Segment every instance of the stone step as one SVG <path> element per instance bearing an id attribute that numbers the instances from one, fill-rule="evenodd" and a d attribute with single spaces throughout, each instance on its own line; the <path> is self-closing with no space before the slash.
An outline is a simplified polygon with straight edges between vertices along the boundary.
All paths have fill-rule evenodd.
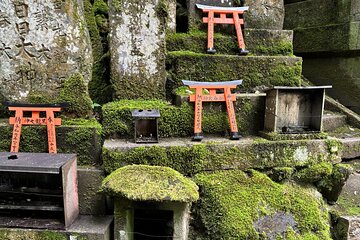
<path id="1" fill-rule="evenodd" d="M 137 144 L 132 141 L 128 141 L 123 139 L 111 140 L 106 140 L 103 149 L 103 164 L 105 171 L 109 173 L 124 165 L 133 164 L 144 164 L 151 165 L 168 166 L 186 175 L 192 175 L 201 171 L 227 169 L 263 169 L 275 167 L 289 167 L 304 166 L 325 160 L 334 163 L 341 162 L 341 157 L 343 156 L 341 144 L 337 139 L 322 140 L 280 141 L 268 141 L 262 138 L 248 137 L 235 141 L 228 140 L 227 138 L 215 137 L 205 135 L 204 140 L 200 143 L 196 142 L 192 142 L 190 138 L 172 138 L 160 139 L 159 144 Z M 360 145 L 360 137 L 356 140 Z"/>
<path id="2" fill-rule="evenodd" d="M 63 120 L 62 125 L 56 127 L 56 134 L 58 153 L 76 153 L 78 158 L 78 165 L 100 165 L 100 157 L 102 141 L 101 133 L 102 131 L 102 126 L 95 120 L 73 119 L 75 120 Z M 47 133 L 45 126 L 23 126 L 20 143 L 20 152 L 48 152 Z M 10 151 L 11 140 L 12 136 L 12 126 L 8 124 L 8 119 L 0 119 L 0 135 L 2 139 L 0 142 L 0 151 L 5 152 Z"/>
<path id="3" fill-rule="evenodd" d="M 52 239 L 61 240 L 65 240 L 69 239 L 74 240 L 111 240 L 111 225 L 113 221 L 113 216 L 105 216 L 99 217 L 80 215 L 70 227 L 66 230 L 40 230 L 36 229 L 6 228 L 0 228 L 0 239 L 5 240 L 23 239 L 36 240 Z"/>
<path id="4" fill-rule="evenodd" d="M 323 131 L 327 132 L 346 125 L 346 116 L 341 114 L 333 113 L 324 113 L 323 118 Z"/>
<path id="5" fill-rule="evenodd" d="M 247 51 L 248 49 L 251 55 L 278 55 L 291 56 L 293 53 L 293 47 L 292 43 L 293 37 L 293 32 L 288 30 L 276 30 L 254 29 L 244 29 L 244 38 Z M 200 53 L 206 53 L 207 47 L 207 32 L 195 31 L 197 32 L 168 34 L 166 38 L 166 45 L 167 51 L 190 51 Z M 236 35 L 228 33 L 230 34 L 214 34 L 214 46 L 217 54 L 222 54 L 239 55 L 239 50 Z"/>
<path id="6" fill-rule="evenodd" d="M 243 84 L 238 88 L 243 92 L 253 92 L 253 88 L 260 86 L 269 86 L 273 85 L 284 86 L 298 86 L 301 82 L 301 76 L 302 62 L 301 58 L 286 56 L 246 56 L 224 55 L 217 54 L 213 55 L 196 53 L 183 51 L 176 51 L 174 52 L 168 52 L 166 61 L 167 65 L 168 78 L 167 83 L 167 95 L 171 96 L 172 91 L 178 87 L 182 86 L 181 80 L 204 81 L 225 81 L 239 79 L 244 79 Z"/>

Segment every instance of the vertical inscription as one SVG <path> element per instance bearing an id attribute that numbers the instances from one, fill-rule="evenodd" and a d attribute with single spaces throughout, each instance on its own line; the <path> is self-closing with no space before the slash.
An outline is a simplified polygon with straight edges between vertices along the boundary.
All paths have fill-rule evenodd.
<path id="1" fill-rule="evenodd" d="M 4 28 L 8 27 L 11 23 L 9 17 L 4 13 L 0 11 L 0 28 Z"/>

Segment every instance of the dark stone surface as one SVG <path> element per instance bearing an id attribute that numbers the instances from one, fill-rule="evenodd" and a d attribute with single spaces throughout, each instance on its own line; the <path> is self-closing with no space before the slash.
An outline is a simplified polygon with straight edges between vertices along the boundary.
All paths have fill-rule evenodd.
<path id="1" fill-rule="evenodd" d="M 271 216 L 267 216 L 259 218 L 254 224 L 255 229 L 260 233 L 265 233 L 268 240 L 276 240 L 279 235 L 284 237 L 287 232 L 289 227 L 291 227 L 295 232 L 297 231 L 296 226 L 297 224 L 295 220 L 291 214 L 287 214 L 282 212 L 278 212 Z"/>

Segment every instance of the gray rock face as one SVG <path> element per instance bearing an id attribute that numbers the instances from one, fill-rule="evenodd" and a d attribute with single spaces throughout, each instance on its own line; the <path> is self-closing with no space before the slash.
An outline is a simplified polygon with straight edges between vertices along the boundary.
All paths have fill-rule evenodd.
<path id="1" fill-rule="evenodd" d="M 111 79 L 115 92 L 115 98 L 130 99 L 143 98 L 147 99 L 152 98 L 162 98 L 165 94 L 165 82 L 166 78 L 165 65 L 165 38 L 166 20 L 168 13 L 164 0 L 145 0 L 141 1 L 135 0 L 113 0 L 109 2 L 110 6 L 110 32 L 111 66 Z"/>
<path id="2" fill-rule="evenodd" d="M 256 222 L 254 224 L 255 229 L 260 233 L 265 233 L 267 238 L 267 239 L 274 240 L 280 235 L 280 236 L 284 236 L 290 226 L 296 233 L 297 231 L 296 224 L 297 226 L 297 224 L 295 220 L 291 214 L 281 213 L 283 212 L 280 212 L 276 213 L 272 216 L 266 216 L 262 217 Z"/>
<path id="3" fill-rule="evenodd" d="M 83 74 L 87 82 L 91 79 L 92 57 L 91 45 L 85 23 L 83 8 L 81 0 L 0 0 L 0 93 L 6 98 L 12 100 L 24 100 L 31 91 L 50 93 L 55 93 L 65 79 L 75 72 L 79 72 Z"/>

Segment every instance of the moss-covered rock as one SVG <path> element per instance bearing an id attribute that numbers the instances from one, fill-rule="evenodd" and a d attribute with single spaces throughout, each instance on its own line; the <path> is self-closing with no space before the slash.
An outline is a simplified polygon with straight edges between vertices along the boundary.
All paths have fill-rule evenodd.
<path id="1" fill-rule="evenodd" d="M 106 141 L 104 145 L 102 157 L 105 170 L 110 173 L 120 167 L 133 164 L 141 164 L 163 166 L 168 166 L 186 175 L 192 175 L 199 172 L 209 170 L 230 169 L 234 168 L 243 170 L 251 168 L 262 169 L 267 169 L 277 167 L 303 167 L 322 162 L 326 162 L 337 163 L 341 161 L 341 154 L 330 153 L 325 142 L 315 140 L 311 141 L 284 141 L 274 142 L 254 140 L 233 141 L 224 139 L 221 141 L 211 141 L 200 144 L 192 142 L 189 140 L 182 142 L 177 139 L 168 139 L 165 141 L 155 146 L 131 144 L 126 143 L 126 141 Z"/>
<path id="2" fill-rule="evenodd" d="M 276 56 L 252 56 L 214 55 L 202 54 L 186 51 L 179 51 L 175 52 L 168 52 L 167 58 L 168 74 L 168 79 L 166 88 L 167 96 L 171 96 L 172 90 L 182 85 L 181 80 L 206 81 L 214 82 L 215 81 L 225 81 L 237 79 L 244 79 L 243 84 L 238 89 L 242 91 L 252 91 L 253 88 L 261 85 L 268 86 L 276 85 L 279 86 L 296 86 L 300 85 L 302 64 L 301 59 L 296 57 Z"/>
<path id="3" fill-rule="evenodd" d="M 92 113 L 92 101 L 89 96 L 84 80 L 81 74 L 78 73 L 73 75 L 68 79 L 64 83 L 60 91 L 59 96 L 57 100 L 60 102 L 65 102 L 69 103 L 69 107 L 63 110 L 64 114 L 70 117 L 79 118 L 90 117 Z"/>
<path id="4" fill-rule="evenodd" d="M 251 55 L 278 55 L 291 56 L 293 47 L 292 44 L 292 31 L 265 30 L 249 29 L 245 29 L 244 34 L 246 49 L 249 50 Z M 166 43 L 167 51 L 190 51 L 200 53 L 206 53 L 207 45 L 207 33 L 200 31 L 193 31 L 188 33 L 181 33 L 167 34 Z M 239 48 L 236 36 L 235 34 L 228 35 L 217 33 L 214 36 L 214 47 L 217 53 L 235 55 L 239 54 Z"/>
<path id="5" fill-rule="evenodd" d="M 100 157 L 102 142 L 102 126 L 94 119 L 90 120 L 80 119 L 72 119 L 70 120 L 63 120 L 61 126 L 57 126 L 56 129 L 57 147 L 59 153 L 76 153 L 78 158 L 78 165 L 100 165 Z M 20 142 L 20 152 L 48 152 L 47 133 L 45 126 L 23 126 Z M 8 152 L 10 148 L 12 135 L 12 127 L 6 123 L 2 123 L 0 126 L 0 134 L 2 137 L 0 141 L 0 151 Z"/>
<path id="6" fill-rule="evenodd" d="M 129 100 L 123 100 L 115 102 L 109 103 L 103 106 L 103 118 L 104 134 L 107 136 L 127 138 L 133 136 L 134 132 L 134 123 L 130 112 L 135 109 L 159 109 L 161 116 L 159 122 L 159 133 L 160 137 L 169 137 L 190 136 L 192 135 L 194 120 L 194 113 L 193 104 L 185 103 L 178 107 L 173 106 L 166 102 L 157 100 L 155 101 Z M 235 103 L 235 109 L 239 133 L 243 135 L 256 134 L 263 126 L 264 99 L 255 99 L 244 97 L 238 99 Z M 203 131 L 206 135 L 208 133 L 215 134 L 224 134 L 229 131 L 229 127 L 227 114 L 224 103 L 204 103 L 203 114 Z"/>
<path id="7" fill-rule="evenodd" d="M 68 236 L 64 233 L 55 232 L 47 231 L 36 231 L 38 232 L 32 231 L 14 231 L 8 230 L 2 229 L 4 230 L 0 230 L 0 239 L 5 240 L 67 240 Z"/>
<path id="8" fill-rule="evenodd" d="M 196 184 L 182 175 L 178 172 L 168 167 L 151 166 L 141 165 L 132 165 L 130 166 L 126 166 L 113 172 L 103 180 L 102 190 L 112 196 L 123 197 L 135 201 L 166 201 L 189 202 L 193 202 L 199 199 L 198 188 Z"/>
<path id="9" fill-rule="evenodd" d="M 309 183 L 314 183 L 319 181 L 331 175 L 333 170 L 333 165 L 327 162 L 323 162 L 313 165 L 301 170 L 295 174 L 295 178 L 300 181 L 302 182 Z"/>
<path id="10" fill-rule="evenodd" d="M 267 176 L 256 171 L 251 170 L 247 172 L 237 171 L 223 171 L 211 173 L 204 173 L 196 175 L 195 180 L 200 188 L 200 201 L 196 203 L 193 211 L 197 222 L 194 226 L 195 234 L 204 237 L 201 239 L 321 239 L 330 239 L 329 215 L 322 201 L 311 194 L 310 190 L 292 184 L 282 185 L 271 181 Z"/>

